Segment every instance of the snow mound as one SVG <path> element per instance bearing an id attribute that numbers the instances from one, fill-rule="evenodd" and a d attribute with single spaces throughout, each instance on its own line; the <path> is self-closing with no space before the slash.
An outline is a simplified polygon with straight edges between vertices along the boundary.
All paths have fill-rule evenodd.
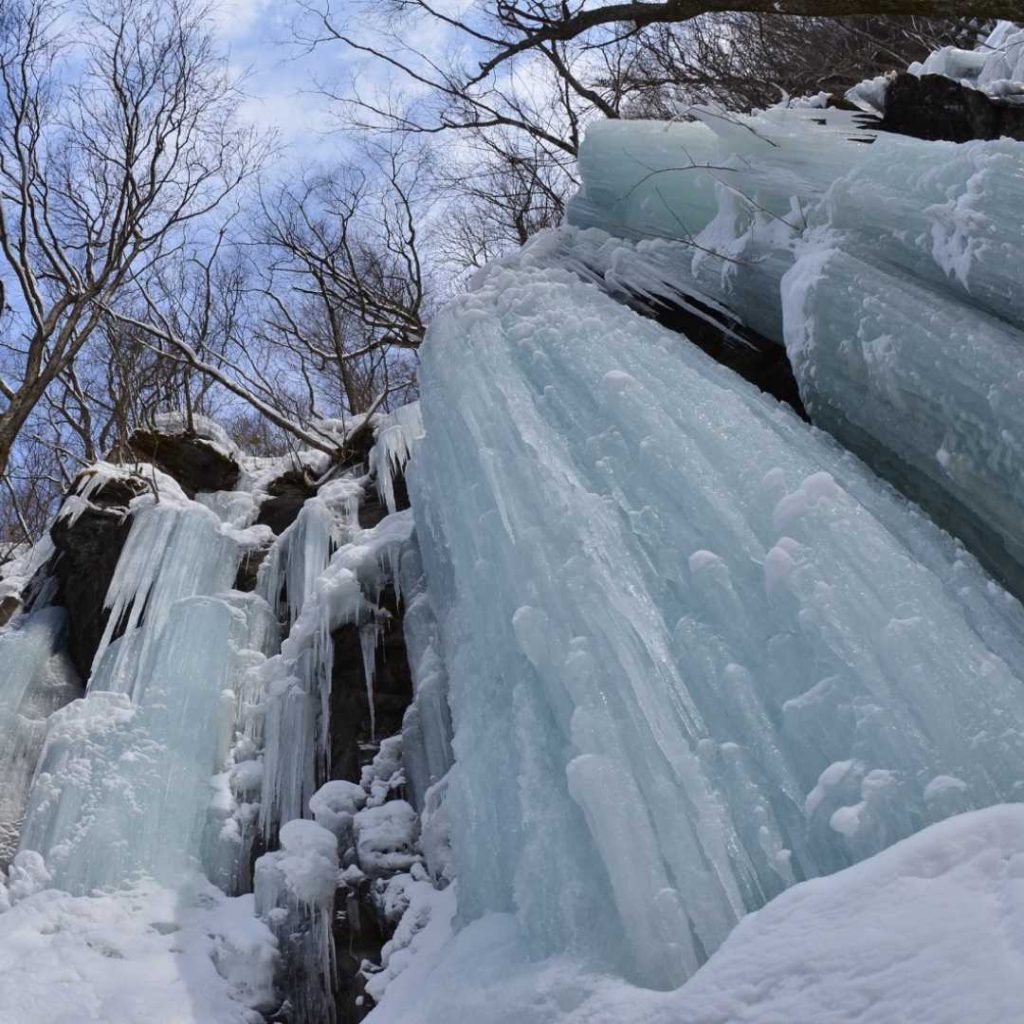
<path id="1" fill-rule="evenodd" d="M 252 896 L 228 898 L 209 883 L 197 880 L 191 890 L 173 891 L 148 882 L 113 894 L 74 896 L 50 888 L 27 896 L 0 915 L 0 1020 L 8 1024 L 262 1024 L 262 1013 L 276 1007 L 271 981 L 276 944 L 266 926 L 253 917 Z"/>
<path id="2" fill-rule="evenodd" d="M 922 831 L 868 860 L 829 877 L 799 884 L 743 920 L 711 960 L 682 988 L 666 994 L 636 988 L 565 957 L 530 963 L 522 935 L 509 915 L 491 915 L 471 924 L 445 946 L 443 913 L 422 932 L 413 961 L 388 986 L 367 1024 L 430 1024 L 446 1020 L 466 1020 L 481 1024 L 705 1024 L 1002 1024 L 1019 1019 L 1024 988 L 1024 806 L 1004 805 L 955 817 Z"/>

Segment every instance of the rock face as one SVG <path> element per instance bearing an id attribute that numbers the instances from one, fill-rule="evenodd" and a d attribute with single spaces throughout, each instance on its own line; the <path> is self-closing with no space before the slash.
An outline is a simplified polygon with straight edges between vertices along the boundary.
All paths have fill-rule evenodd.
<path id="1" fill-rule="evenodd" d="M 997 139 L 1004 136 L 1024 141 L 1024 106 L 997 102 L 982 92 L 940 75 L 923 75 L 919 77 L 908 73 L 902 73 L 895 76 L 886 93 L 884 115 L 877 127 L 883 130 L 927 140 L 944 140 L 956 142 Z"/>
<path id="2" fill-rule="evenodd" d="M 196 493 L 235 489 L 241 471 L 238 463 L 219 446 L 207 439 L 187 432 L 173 434 L 141 429 L 133 433 L 128 442 L 132 451 L 142 459 L 150 462 L 173 477 L 192 498 Z"/>
<path id="3" fill-rule="evenodd" d="M 300 469 L 292 469 L 270 483 L 267 488 L 267 492 L 270 496 L 261 503 L 256 523 L 269 526 L 278 537 L 295 520 L 305 501 L 316 493 L 316 488 Z"/>
<path id="4" fill-rule="evenodd" d="M 804 419 L 808 418 L 800 398 L 796 381 L 785 347 L 769 340 L 735 320 L 726 324 L 728 330 L 744 339 L 745 344 L 739 342 L 701 317 L 683 307 L 660 298 L 656 299 L 633 294 L 627 304 L 636 312 L 649 317 L 668 329 L 679 332 L 718 362 L 730 368 L 764 392 L 789 405 Z M 702 304 L 691 296 L 688 301 L 699 308 Z M 705 307 L 706 311 L 721 320 L 722 315 Z"/>
<path id="5" fill-rule="evenodd" d="M 57 519 L 51 528 L 51 536 L 57 552 L 53 568 L 59 585 L 55 603 L 64 606 L 68 613 L 68 649 L 73 663 L 81 678 L 87 677 L 106 623 L 107 613 L 103 606 L 104 599 L 130 528 L 128 503 L 148 488 L 146 482 L 136 476 L 109 481 L 91 495 L 89 506 L 73 522 L 70 518 Z"/>
<path id="6" fill-rule="evenodd" d="M 381 597 L 380 606 L 388 611 L 391 617 L 381 630 L 375 655 L 374 702 L 373 728 L 366 685 L 359 626 L 345 625 L 333 633 L 334 655 L 331 691 L 331 776 L 359 782 L 361 769 L 371 758 L 376 746 L 375 740 L 400 732 L 404 713 L 412 699 L 413 691 L 399 609 L 393 587 L 388 585 Z"/>
<path id="7" fill-rule="evenodd" d="M 0 600 L 0 628 L 7 623 L 21 607 L 21 601 L 17 596 L 9 595 Z"/>

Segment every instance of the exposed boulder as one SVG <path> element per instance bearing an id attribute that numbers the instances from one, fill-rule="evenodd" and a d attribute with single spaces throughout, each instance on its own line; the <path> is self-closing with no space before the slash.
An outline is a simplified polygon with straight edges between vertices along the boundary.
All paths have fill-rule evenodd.
<path id="1" fill-rule="evenodd" d="M 943 75 L 927 74 L 919 76 L 907 73 L 901 73 L 894 76 L 885 93 L 884 113 L 877 127 L 883 130 L 927 140 L 945 140 L 955 142 L 997 139 L 1003 136 L 1024 141 L 1024 106 L 997 101 L 978 89 L 971 88 Z"/>
<path id="2" fill-rule="evenodd" d="M 129 447 L 139 458 L 152 463 L 175 479 L 191 498 L 198 492 L 209 492 L 235 489 L 240 473 L 239 464 L 224 446 L 211 439 L 187 430 L 172 432 L 155 429 L 138 429 L 129 438 Z"/>
<path id="3" fill-rule="evenodd" d="M 0 599 L 0 627 L 6 624 L 20 610 L 22 603 L 19 597 L 14 595 L 8 595 Z"/>
<path id="4" fill-rule="evenodd" d="M 258 577 L 259 569 L 270 549 L 272 541 L 262 545 L 245 550 L 241 557 L 233 586 L 235 590 L 245 593 L 253 592 L 256 588 Z"/>
<path id="5" fill-rule="evenodd" d="M 294 521 L 306 500 L 315 495 L 317 487 L 301 469 L 291 469 L 267 485 L 267 492 L 270 496 L 261 503 L 256 523 L 260 525 L 267 525 L 278 536 Z"/>
<path id="6" fill-rule="evenodd" d="M 68 613 L 68 648 L 73 664 L 83 679 L 87 677 L 107 620 L 104 600 L 131 525 L 128 509 L 130 501 L 148 488 L 147 483 L 138 476 L 112 477 L 90 494 L 88 505 L 75 516 L 59 517 L 53 524 L 50 532 L 57 554 L 54 560 L 54 572 L 58 585 L 56 603 L 65 607 Z M 72 492 L 79 490 L 77 480 Z"/>

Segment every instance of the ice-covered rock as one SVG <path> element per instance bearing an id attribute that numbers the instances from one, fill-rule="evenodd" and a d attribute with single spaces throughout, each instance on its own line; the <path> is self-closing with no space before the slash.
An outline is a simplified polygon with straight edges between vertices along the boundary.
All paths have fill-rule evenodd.
<path id="1" fill-rule="evenodd" d="M 409 870 L 420 858 L 417 848 L 419 820 L 415 810 L 404 800 L 391 800 L 378 806 L 365 808 L 355 815 L 354 822 L 357 855 L 360 868 L 371 877 Z"/>

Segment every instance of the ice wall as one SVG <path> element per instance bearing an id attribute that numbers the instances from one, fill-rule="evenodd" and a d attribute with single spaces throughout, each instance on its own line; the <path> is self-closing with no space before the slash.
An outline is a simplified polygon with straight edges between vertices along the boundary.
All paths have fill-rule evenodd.
<path id="1" fill-rule="evenodd" d="M 220 883 L 230 885 L 246 847 L 231 805 L 217 809 L 213 777 L 232 768 L 249 714 L 246 679 L 277 646 L 277 626 L 264 599 L 229 591 L 246 538 L 202 504 L 188 500 L 165 479 L 162 500 L 150 494 L 134 502 L 132 526 L 105 600 L 110 616 L 85 696 L 50 716 L 21 834 L 20 849 L 42 854 L 54 885 L 74 894 L 124 884 L 143 874 L 169 884 L 201 866 Z"/>
<path id="2" fill-rule="evenodd" d="M 7 628 L 0 630 L 0 866 L 5 866 L 16 851 L 30 783 L 43 742 L 48 716 L 80 693 L 80 682 L 62 647 L 66 615 L 62 609 L 49 607 L 19 618 Z"/>
<path id="3" fill-rule="evenodd" d="M 632 313 L 574 275 L 520 260 L 489 270 L 477 287 L 433 321 L 424 352 L 422 406 L 427 435 L 411 470 L 418 531 L 450 679 L 456 762 L 447 782 L 463 923 L 491 911 L 514 913 L 535 955 L 571 951 L 653 987 L 673 987 L 695 971 L 741 917 L 797 880 L 838 870 L 956 811 L 1020 798 L 1024 775 L 1024 613 L 955 543 L 830 440 L 679 338 Z"/>
<path id="4" fill-rule="evenodd" d="M 563 231 L 548 263 L 583 270 L 611 291 L 704 302 L 787 347 L 810 416 L 970 544 L 986 565 L 1019 594 L 1024 593 L 1024 529 L 1020 509 L 1022 403 L 1013 361 L 1024 343 L 1024 238 L 1016 211 L 1024 207 L 1024 143 L 1005 140 L 960 145 L 859 132 L 844 112 L 775 108 L 748 118 L 696 110 L 697 121 L 683 124 L 605 122 L 590 128 L 580 159 L 583 187 L 569 209 L 570 224 L 592 231 Z"/>

